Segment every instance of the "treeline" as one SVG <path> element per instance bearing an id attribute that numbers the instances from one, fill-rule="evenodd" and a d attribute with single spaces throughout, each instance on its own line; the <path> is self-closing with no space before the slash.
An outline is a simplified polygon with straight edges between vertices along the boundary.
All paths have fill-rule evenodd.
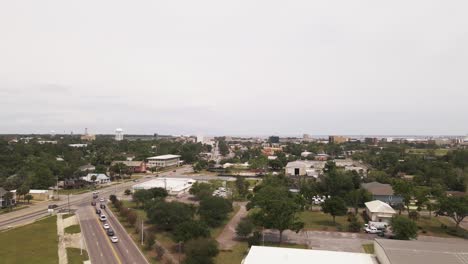
<path id="1" fill-rule="evenodd" d="M 184 162 L 191 163 L 197 161 L 200 152 L 206 151 L 211 147 L 197 143 L 189 143 L 164 140 L 144 141 L 116 141 L 110 138 L 98 136 L 94 142 L 82 142 L 77 136 L 65 136 L 60 138 L 45 138 L 41 140 L 56 140 L 58 144 L 39 144 L 38 139 L 33 139 L 26 143 L 22 141 L 15 143 L 10 143 L 4 138 L 0 138 L 0 187 L 10 190 L 15 189 L 22 185 L 26 185 L 32 189 L 46 189 L 55 185 L 56 181 L 83 176 L 77 168 L 88 163 L 96 166 L 96 172 L 105 173 L 113 160 L 126 160 L 127 155 L 135 156 L 134 160 L 143 160 L 150 156 L 169 154 L 179 154 Z M 68 146 L 75 143 L 87 143 L 88 147 L 78 148 Z"/>

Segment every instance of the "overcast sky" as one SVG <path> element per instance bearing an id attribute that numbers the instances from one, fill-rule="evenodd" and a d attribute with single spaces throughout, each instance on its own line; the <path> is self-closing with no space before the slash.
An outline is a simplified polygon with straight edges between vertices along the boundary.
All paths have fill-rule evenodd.
<path id="1" fill-rule="evenodd" d="M 46 133 L 50 131 L 83 133 L 85 126 L 93 133 L 112 133 L 119 126 L 127 133 L 260 135 L 343 134 L 468 134 L 468 0 L 360 1 L 345 0 L 303 1 L 242 0 L 230 1 L 213 0 L 106 1 L 24 0 L 20 1 L 1 1 L 0 9 L 0 133 Z"/>

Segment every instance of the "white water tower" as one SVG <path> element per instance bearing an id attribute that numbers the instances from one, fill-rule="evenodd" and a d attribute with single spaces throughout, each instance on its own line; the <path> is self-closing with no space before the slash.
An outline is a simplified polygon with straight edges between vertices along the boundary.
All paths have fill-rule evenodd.
<path id="1" fill-rule="evenodd" d="M 119 128 L 118 127 L 115 131 L 115 140 L 118 141 L 122 141 L 124 136 L 123 129 Z"/>

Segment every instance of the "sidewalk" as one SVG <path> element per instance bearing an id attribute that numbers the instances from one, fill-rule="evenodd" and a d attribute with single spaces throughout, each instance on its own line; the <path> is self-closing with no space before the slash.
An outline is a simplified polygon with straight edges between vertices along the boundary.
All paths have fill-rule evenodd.
<path id="1" fill-rule="evenodd" d="M 243 203 L 237 203 L 240 207 L 238 212 L 230 220 L 221 233 L 216 239 L 218 242 L 221 250 L 231 250 L 238 242 L 236 239 L 237 236 L 235 231 L 237 226 L 241 219 L 247 216 L 246 204 L 245 202 Z"/>

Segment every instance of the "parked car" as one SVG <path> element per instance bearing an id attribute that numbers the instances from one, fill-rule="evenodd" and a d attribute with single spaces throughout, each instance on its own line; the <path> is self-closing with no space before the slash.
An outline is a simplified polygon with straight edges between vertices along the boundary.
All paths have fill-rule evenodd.
<path id="1" fill-rule="evenodd" d="M 100 209 L 96 209 L 96 214 L 101 215 L 101 210 Z"/>
<path id="2" fill-rule="evenodd" d="M 96 202 L 93 200 L 91 203 L 92 206 L 96 206 Z"/>
<path id="3" fill-rule="evenodd" d="M 115 232 L 110 228 L 108 229 L 107 230 L 107 235 L 110 236 L 114 236 L 115 234 Z"/>
<path id="4" fill-rule="evenodd" d="M 105 222 L 103 221 L 107 221 L 107 217 L 106 216 L 102 214 L 101 216 L 100 214 L 100 221 Z"/>
<path id="5" fill-rule="evenodd" d="M 112 243 L 117 243 L 118 242 L 118 238 L 115 236 L 113 236 L 110 238 Z"/>
<path id="6" fill-rule="evenodd" d="M 93 194 L 93 199 L 99 198 L 98 197 L 98 195 L 97 194 Z"/>
<path id="7" fill-rule="evenodd" d="M 108 229 L 110 229 L 110 225 L 107 223 L 106 222 L 103 226 L 103 228 L 107 230 Z"/>
<path id="8" fill-rule="evenodd" d="M 99 198 L 101 199 L 98 201 L 103 202 L 105 201 L 104 198 Z"/>
<path id="9" fill-rule="evenodd" d="M 377 234 L 381 232 L 380 230 L 375 227 L 371 226 L 372 227 L 367 227 L 364 229 L 366 233 L 375 234 Z"/>
<path id="10" fill-rule="evenodd" d="M 100 207 L 101 209 L 105 209 L 106 208 L 105 204 L 102 204 L 101 202 Z"/>

